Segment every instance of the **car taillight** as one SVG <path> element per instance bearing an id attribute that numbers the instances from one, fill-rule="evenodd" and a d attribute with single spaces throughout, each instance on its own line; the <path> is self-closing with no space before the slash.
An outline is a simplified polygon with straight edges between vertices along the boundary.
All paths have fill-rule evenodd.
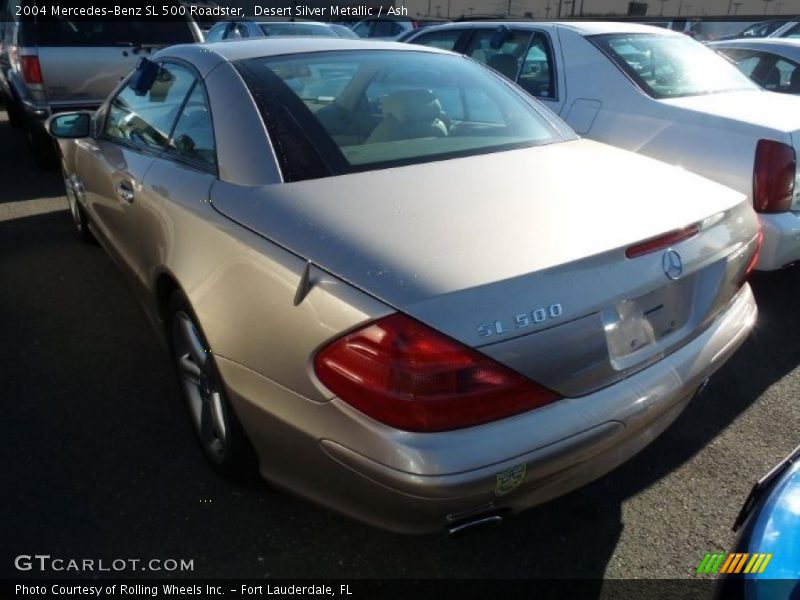
<path id="1" fill-rule="evenodd" d="M 42 84 L 43 82 L 42 73 L 38 56 L 20 56 L 22 76 L 25 82 L 31 84 Z"/>
<path id="2" fill-rule="evenodd" d="M 698 225 L 691 225 L 691 226 L 676 230 L 667 233 L 644 241 L 636 244 L 628 248 L 625 253 L 627 258 L 634 258 L 657 251 L 688 239 L 696 235 L 699 231 Z"/>
<path id="3" fill-rule="evenodd" d="M 773 140 L 759 140 L 756 149 L 753 182 L 754 207 L 757 212 L 764 213 L 788 212 L 791 207 L 794 189 L 796 165 L 796 157 L 794 149 L 790 146 Z"/>
<path id="4" fill-rule="evenodd" d="M 560 399 L 558 394 L 539 385 L 470 348 L 402 314 L 395 314 L 372 323 L 329 344 L 316 355 L 314 362 L 315 373 L 321 382 L 343 401 L 377 421 L 402 430 L 420 432 L 446 431 L 478 425 L 527 411 Z"/>

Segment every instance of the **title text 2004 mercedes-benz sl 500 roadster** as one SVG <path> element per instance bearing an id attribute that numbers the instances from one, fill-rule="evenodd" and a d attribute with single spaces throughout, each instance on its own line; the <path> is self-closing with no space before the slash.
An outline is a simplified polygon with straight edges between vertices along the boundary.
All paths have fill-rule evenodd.
<path id="1" fill-rule="evenodd" d="M 68 199 L 80 234 L 95 237 L 121 265 L 172 349 L 193 423 L 206 456 L 219 471 L 230 472 L 251 443 L 267 480 L 364 521 L 402 532 L 457 530 L 535 505 L 589 482 L 631 457 L 671 423 L 709 377 L 744 340 L 757 314 L 746 276 L 757 260 L 759 237 L 756 215 L 740 193 L 648 158 L 578 138 L 561 120 L 502 77 L 466 58 L 438 50 L 386 43 L 298 38 L 171 47 L 142 62 L 96 113 L 71 113 L 50 118 L 49 129 L 61 144 Z"/>

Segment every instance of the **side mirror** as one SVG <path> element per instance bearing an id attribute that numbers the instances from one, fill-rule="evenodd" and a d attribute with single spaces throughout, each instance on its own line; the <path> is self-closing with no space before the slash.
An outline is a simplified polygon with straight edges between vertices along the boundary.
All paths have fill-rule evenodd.
<path id="1" fill-rule="evenodd" d="M 90 137 L 91 131 L 91 121 L 92 113 L 88 112 L 76 112 L 72 113 L 64 113 L 51 116 L 48 120 L 47 125 L 47 129 L 53 137 L 63 139 L 73 139 Z"/>
<path id="2" fill-rule="evenodd" d="M 135 95 L 140 96 L 146 95 L 155 81 L 160 69 L 159 64 L 145 57 L 140 58 L 135 70 L 129 81 L 129 85 L 133 90 Z"/>

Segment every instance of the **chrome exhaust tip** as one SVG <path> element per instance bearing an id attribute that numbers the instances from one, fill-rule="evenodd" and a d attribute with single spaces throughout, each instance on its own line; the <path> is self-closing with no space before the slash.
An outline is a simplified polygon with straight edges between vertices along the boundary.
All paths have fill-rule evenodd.
<path id="1" fill-rule="evenodd" d="M 493 525 L 498 525 L 503 522 L 504 518 L 501 514 L 494 513 L 480 516 L 452 525 L 448 528 L 448 533 L 451 537 L 479 527 Z"/>
<path id="2" fill-rule="evenodd" d="M 695 397 L 698 397 L 702 395 L 706 390 L 710 382 L 710 377 L 707 377 L 700 385 L 697 389 L 695 393 Z"/>

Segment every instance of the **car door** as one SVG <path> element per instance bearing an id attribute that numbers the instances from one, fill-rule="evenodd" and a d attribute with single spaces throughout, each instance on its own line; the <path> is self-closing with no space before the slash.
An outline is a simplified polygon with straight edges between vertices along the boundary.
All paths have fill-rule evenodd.
<path id="1" fill-rule="evenodd" d="M 204 220 L 200 213 L 207 210 L 211 187 L 218 178 L 216 148 L 212 116 L 206 90 L 202 80 L 198 79 L 193 85 L 174 125 L 166 150 L 156 157 L 144 178 L 141 193 L 143 210 L 141 231 L 144 283 L 156 281 L 159 266 L 170 262 L 167 255 L 178 239 L 175 231 L 179 227 L 191 236 L 202 237 Z"/>
<path id="2" fill-rule="evenodd" d="M 118 90 L 103 110 L 105 117 L 98 125 L 99 129 L 95 137 L 77 141 L 76 167 L 77 183 L 92 222 L 111 254 L 127 272 L 137 278 L 142 277 L 141 258 L 141 225 L 143 206 L 140 198 L 144 177 L 158 155 L 167 150 L 173 126 L 196 79 L 192 71 L 177 64 L 162 64 L 147 91 L 135 91 L 131 79 Z"/>

